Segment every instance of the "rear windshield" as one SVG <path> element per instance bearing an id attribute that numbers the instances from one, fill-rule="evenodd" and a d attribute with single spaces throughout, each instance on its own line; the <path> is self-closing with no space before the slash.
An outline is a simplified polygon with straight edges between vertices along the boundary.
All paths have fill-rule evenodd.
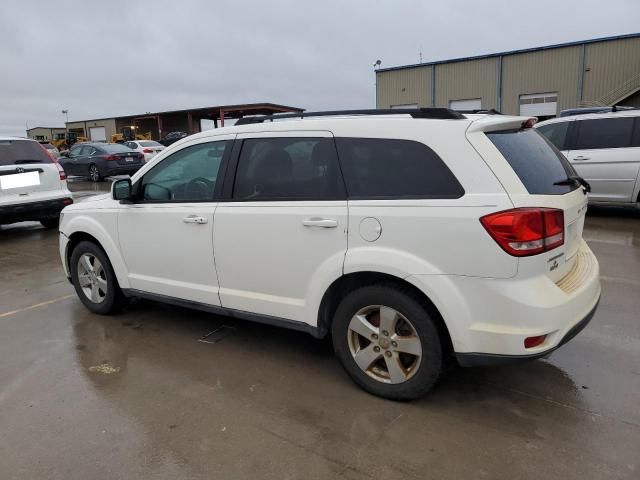
<path id="1" fill-rule="evenodd" d="M 555 183 L 567 179 L 567 177 L 577 175 L 564 156 L 544 137 L 533 129 L 522 129 L 491 132 L 486 135 L 498 149 L 516 173 L 530 194 L 565 194 L 579 187 L 577 182 L 566 185 L 555 185 Z"/>
<path id="2" fill-rule="evenodd" d="M 52 163 L 53 161 L 43 148 L 36 141 L 22 140 L 0 140 L 0 166 L 28 164 L 33 163 Z"/>
<path id="3" fill-rule="evenodd" d="M 154 147 L 163 146 L 163 145 L 157 142 L 153 141 L 139 141 L 138 144 L 142 147 Z"/>
<path id="4" fill-rule="evenodd" d="M 116 153 L 131 152 L 131 149 L 121 144 L 102 144 L 96 147 L 107 153 Z"/>

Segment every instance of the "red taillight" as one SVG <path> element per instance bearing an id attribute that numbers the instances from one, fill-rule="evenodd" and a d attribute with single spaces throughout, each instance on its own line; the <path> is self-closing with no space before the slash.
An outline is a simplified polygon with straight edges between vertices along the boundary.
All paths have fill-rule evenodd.
<path id="1" fill-rule="evenodd" d="M 149 154 L 155 152 L 151 149 L 145 148 L 144 150 L 143 148 L 143 153 L 145 153 Z"/>
<path id="2" fill-rule="evenodd" d="M 66 173 L 65 172 L 61 165 L 56 161 L 57 162 L 54 162 L 58 170 L 59 174 L 59 178 L 61 181 L 67 179 Z"/>
<path id="3" fill-rule="evenodd" d="M 521 127 L 522 129 L 533 128 L 533 127 L 537 121 L 537 118 L 530 118 L 523 122 L 522 121 Z"/>
<path id="4" fill-rule="evenodd" d="M 528 349 L 536 347 L 542 344 L 546 339 L 546 335 L 541 335 L 539 336 L 527 337 L 524 341 L 524 347 Z"/>
<path id="5" fill-rule="evenodd" d="M 564 243 L 564 215 L 562 210 L 547 208 L 517 208 L 488 215 L 480 218 L 481 223 L 501 248 L 511 255 L 520 257 L 534 255 L 556 248 Z"/>
<path id="6" fill-rule="evenodd" d="M 105 158 L 105 160 L 110 161 L 118 160 L 118 157 L 115 155 L 107 155 Z"/>

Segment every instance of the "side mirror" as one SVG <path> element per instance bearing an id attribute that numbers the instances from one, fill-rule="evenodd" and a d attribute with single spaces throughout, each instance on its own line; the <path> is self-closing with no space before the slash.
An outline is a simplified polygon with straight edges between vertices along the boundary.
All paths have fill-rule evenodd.
<path id="1" fill-rule="evenodd" d="M 118 200 L 122 202 L 131 202 L 132 198 L 132 186 L 131 181 L 128 177 L 127 179 L 122 179 L 115 181 L 112 185 L 112 197 L 114 200 Z"/>

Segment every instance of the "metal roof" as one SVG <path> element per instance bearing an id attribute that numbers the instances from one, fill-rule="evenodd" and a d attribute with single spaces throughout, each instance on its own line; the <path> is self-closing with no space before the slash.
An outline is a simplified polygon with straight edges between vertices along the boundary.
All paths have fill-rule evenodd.
<path id="1" fill-rule="evenodd" d="M 127 119 L 137 117 L 148 117 L 160 115 L 186 113 L 204 114 L 209 113 L 224 111 L 227 118 L 233 118 L 233 112 L 246 111 L 246 114 L 270 114 L 278 112 L 301 112 L 306 109 L 271 103 L 253 103 L 251 104 L 242 104 L 192 108 L 157 112 L 149 112 L 134 114 L 121 115 L 82 120 L 74 120 L 65 123 L 71 124 L 114 119 Z"/>
<path id="2" fill-rule="evenodd" d="M 376 72 L 383 72 L 435 65 L 474 60 L 511 55 L 525 53 L 533 52 L 565 47 L 581 45 L 601 42 L 640 37 L 640 32 L 615 36 L 597 38 L 593 39 L 578 41 L 563 43 L 531 48 L 507 51 L 495 53 L 458 58 L 413 64 L 377 69 Z"/>

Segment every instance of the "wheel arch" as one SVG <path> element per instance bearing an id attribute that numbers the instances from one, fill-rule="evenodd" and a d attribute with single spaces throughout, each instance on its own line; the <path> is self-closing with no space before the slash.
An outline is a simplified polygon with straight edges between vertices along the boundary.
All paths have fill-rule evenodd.
<path id="1" fill-rule="evenodd" d="M 102 249 L 109 260 L 121 288 L 129 288 L 128 273 L 126 266 L 117 246 L 102 226 L 93 220 L 88 220 L 83 223 L 80 216 L 70 222 L 67 229 L 70 233 L 64 232 L 69 240 L 66 247 L 65 258 L 67 267 L 67 271 L 70 271 L 70 259 L 74 248 L 82 241 L 89 241 L 95 244 Z"/>
<path id="2" fill-rule="evenodd" d="M 346 295 L 354 290 L 365 286 L 382 284 L 394 286 L 401 290 L 406 291 L 420 302 L 433 318 L 447 353 L 453 352 L 451 335 L 448 327 L 440 311 L 431 299 L 418 287 L 404 279 L 390 274 L 373 271 L 360 271 L 343 275 L 334 281 L 325 292 L 319 306 L 317 322 L 317 336 L 323 338 L 329 333 L 335 312 L 340 302 Z"/>

